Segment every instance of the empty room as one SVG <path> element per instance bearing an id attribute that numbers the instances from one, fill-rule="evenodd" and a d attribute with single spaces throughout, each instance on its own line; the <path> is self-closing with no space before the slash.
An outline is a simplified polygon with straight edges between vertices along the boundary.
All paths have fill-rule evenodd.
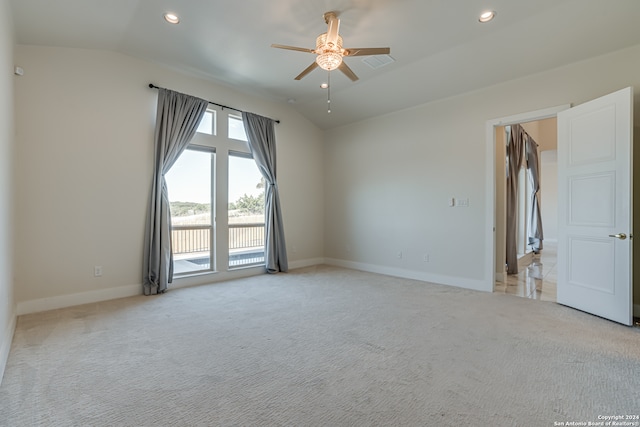
<path id="1" fill-rule="evenodd" d="M 242 1 L 158 0 L 0 0 L 0 426 L 461 426 L 640 425 L 640 280 L 633 274 L 640 252 L 633 249 L 637 188 L 634 142 L 640 135 L 640 3 L 636 0 L 463 0 L 457 1 L 311 0 Z"/>

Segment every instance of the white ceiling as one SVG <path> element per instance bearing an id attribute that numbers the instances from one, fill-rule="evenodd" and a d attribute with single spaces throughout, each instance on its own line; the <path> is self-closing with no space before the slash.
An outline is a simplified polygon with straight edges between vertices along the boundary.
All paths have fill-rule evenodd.
<path id="1" fill-rule="evenodd" d="M 321 128 L 326 129 L 458 94 L 624 48 L 640 43 L 640 0 L 188 0 L 11 0 L 17 43 L 112 50 L 164 64 L 283 103 L 293 98 L 293 107 Z M 271 43 L 315 48 L 315 36 L 327 30 L 322 15 L 328 11 L 337 11 L 341 20 L 340 32 L 346 47 L 390 47 L 395 62 L 375 70 L 362 62 L 362 57 L 347 58 L 346 62 L 361 79 L 354 83 L 339 72 L 332 72 L 331 79 L 332 114 L 326 114 L 326 91 L 318 86 L 327 80 L 327 72 L 317 69 L 299 82 L 293 78 L 314 61 L 313 54 L 270 48 Z M 487 9 L 498 11 L 496 19 L 487 25 L 478 23 L 478 14 Z M 181 17 L 181 24 L 171 26 L 162 19 L 165 11 L 174 11 Z"/>

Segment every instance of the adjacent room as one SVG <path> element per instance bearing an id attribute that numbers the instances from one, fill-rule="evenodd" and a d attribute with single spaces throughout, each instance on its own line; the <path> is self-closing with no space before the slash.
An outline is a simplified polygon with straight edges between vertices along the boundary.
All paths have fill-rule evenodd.
<path id="1" fill-rule="evenodd" d="M 633 225 L 640 214 L 634 143 L 640 135 L 640 2 L 633 0 L 462 0 L 457 2 L 361 0 L 198 1 L 116 0 L 0 0 L 0 297 L 0 426 L 278 425 L 377 426 L 541 425 L 617 421 L 639 426 L 640 391 L 640 281 L 633 274 L 640 252 L 633 250 Z"/>

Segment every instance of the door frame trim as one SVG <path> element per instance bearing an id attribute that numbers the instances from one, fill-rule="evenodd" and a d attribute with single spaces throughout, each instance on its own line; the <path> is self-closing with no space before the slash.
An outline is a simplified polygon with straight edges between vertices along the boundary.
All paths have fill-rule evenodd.
<path id="1" fill-rule="evenodd" d="M 496 127 L 504 126 L 556 117 L 558 113 L 571 108 L 571 104 L 564 104 L 556 106 L 538 110 L 503 117 L 489 120 L 486 122 L 485 131 L 486 156 L 485 161 L 486 172 L 485 177 L 485 192 L 486 196 L 485 205 L 485 242 L 490 243 L 490 248 L 485 253 L 485 273 L 483 289 L 492 293 L 495 289 L 495 258 L 496 242 L 495 238 L 496 232 L 496 190 L 495 186 L 496 172 Z"/>

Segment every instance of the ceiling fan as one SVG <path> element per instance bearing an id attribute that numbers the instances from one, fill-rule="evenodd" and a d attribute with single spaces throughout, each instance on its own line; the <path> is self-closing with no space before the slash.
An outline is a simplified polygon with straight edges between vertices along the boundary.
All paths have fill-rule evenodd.
<path id="1" fill-rule="evenodd" d="M 337 13 L 332 11 L 324 13 L 324 19 L 328 26 L 327 32 L 319 35 L 316 40 L 316 48 L 312 49 L 276 44 L 272 44 L 271 47 L 290 50 L 312 53 L 317 55 L 316 60 L 308 67 L 295 77 L 295 80 L 300 80 L 316 68 L 319 67 L 325 70 L 330 71 L 338 69 L 353 81 L 357 81 L 359 79 L 351 69 L 343 60 L 344 57 L 355 56 L 362 56 L 388 54 L 390 53 L 390 47 L 380 48 L 343 48 L 343 40 L 339 33 L 339 27 L 340 21 L 337 17 Z"/>

